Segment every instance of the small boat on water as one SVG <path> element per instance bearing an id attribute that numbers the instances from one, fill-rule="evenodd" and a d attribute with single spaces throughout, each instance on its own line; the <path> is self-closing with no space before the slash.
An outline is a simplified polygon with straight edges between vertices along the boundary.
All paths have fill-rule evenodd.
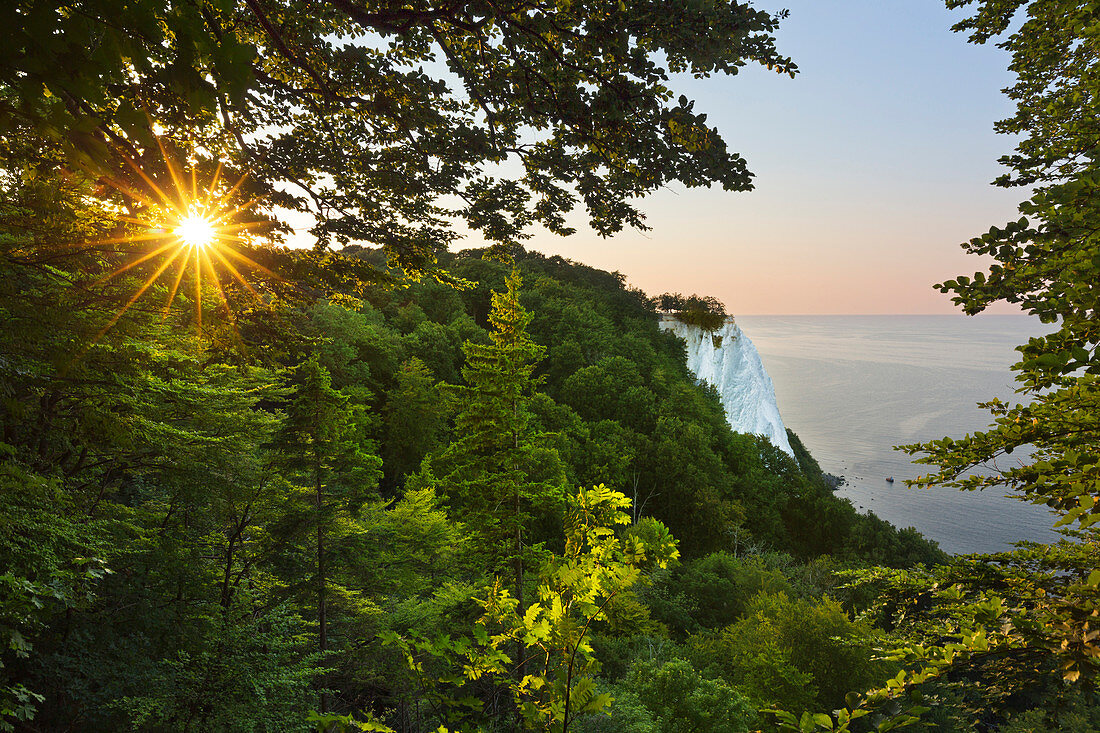
<path id="1" fill-rule="evenodd" d="M 894 478 L 891 476 L 890 476 L 886 478 L 886 481 L 889 483 L 894 483 Z"/>

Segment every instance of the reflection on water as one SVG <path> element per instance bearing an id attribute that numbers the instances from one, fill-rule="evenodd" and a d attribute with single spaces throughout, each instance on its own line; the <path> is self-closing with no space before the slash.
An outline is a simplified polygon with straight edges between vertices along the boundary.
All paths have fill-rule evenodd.
<path id="1" fill-rule="evenodd" d="M 953 553 L 1000 551 L 1021 540 L 1050 541 L 1058 536 L 1050 529 L 1054 520 L 1044 508 L 1020 502 L 996 492 L 960 492 L 948 489 L 910 490 L 902 482 L 928 471 L 891 446 L 951 436 L 956 437 L 988 427 L 989 415 L 975 404 L 996 397 L 1013 400 L 1015 386 L 1010 368 L 1019 358 L 1013 347 L 1050 329 L 1028 316 L 986 316 L 975 318 L 947 316 L 738 316 L 736 320 L 754 342 L 775 385 L 778 403 L 785 425 L 797 433 L 826 472 L 844 476 L 847 483 L 837 492 L 862 509 L 871 511 L 900 527 L 913 526 Z"/>

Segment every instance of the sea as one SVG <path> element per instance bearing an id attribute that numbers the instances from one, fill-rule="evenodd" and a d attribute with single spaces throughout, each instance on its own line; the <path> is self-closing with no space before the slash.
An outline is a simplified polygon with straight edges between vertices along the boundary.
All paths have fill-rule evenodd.
<path id="1" fill-rule="evenodd" d="M 1021 401 L 1010 367 L 1020 359 L 1015 347 L 1054 328 L 1026 315 L 913 315 L 870 316 L 737 316 L 736 321 L 756 347 L 774 384 L 778 404 L 785 426 L 797 433 L 824 471 L 845 478 L 837 493 L 847 498 L 861 511 L 871 511 L 898 527 L 913 527 L 953 554 L 1000 552 L 1023 540 L 1050 542 L 1060 537 L 1051 528 L 1056 519 L 1045 508 L 1020 501 L 997 490 L 966 492 L 946 488 L 910 489 L 903 482 L 931 471 L 931 467 L 912 463 L 910 457 L 892 447 L 950 436 L 954 438 L 989 427 L 991 416 L 976 405 L 993 397 Z"/>

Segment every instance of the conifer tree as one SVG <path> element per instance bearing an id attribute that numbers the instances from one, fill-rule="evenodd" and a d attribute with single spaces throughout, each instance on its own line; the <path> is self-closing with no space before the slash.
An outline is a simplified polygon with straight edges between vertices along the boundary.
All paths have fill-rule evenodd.
<path id="1" fill-rule="evenodd" d="M 294 391 L 286 410 L 286 419 L 275 440 L 283 467 L 309 483 L 313 493 L 314 524 L 316 543 L 315 587 L 317 600 L 318 648 L 322 654 L 328 651 L 328 592 L 329 579 L 327 538 L 340 510 L 358 506 L 376 484 L 380 474 L 381 460 L 368 450 L 358 428 L 361 423 L 347 397 L 331 387 L 331 376 L 314 356 L 296 368 Z M 328 709 L 327 695 L 321 694 L 321 713 Z"/>
<path id="2" fill-rule="evenodd" d="M 492 328 L 489 345 L 466 341 L 463 347 L 466 362 L 462 370 L 466 386 L 449 386 L 446 391 L 460 405 L 455 421 L 456 440 L 430 464 L 441 481 L 441 491 L 457 518 L 466 523 L 477 536 L 493 571 L 513 570 L 516 597 L 522 609 L 525 557 L 529 554 L 524 534 L 536 510 L 544 510 L 561 502 L 564 496 L 562 468 L 556 453 L 542 445 L 541 435 L 532 428 L 529 401 L 537 382 L 532 373 L 546 349 L 532 342 L 525 331 L 532 317 L 519 303 L 520 274 L 513 270 L 503 292 L 493 293 L 489 321 Z"/>
<path id="3" fill-rule="evenodd" d="M 406 475 L 414 473 L 425 455 L 438 444 L 440 434 L 445 425 L 447 414 L 432 379 L 431 372 L 421 359 L 412 357 L 403 364 L 396 375 L 396 386 L 388 393 L 384 414 L 385 435 L 383 452 L 387 490 L 400 487 Z"/>

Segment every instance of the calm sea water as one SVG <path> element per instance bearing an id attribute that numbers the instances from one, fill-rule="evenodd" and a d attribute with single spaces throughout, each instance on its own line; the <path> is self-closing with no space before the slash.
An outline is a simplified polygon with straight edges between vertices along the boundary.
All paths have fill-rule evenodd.
<path id="1" fill-rule="evenodd" d="M 1054 520 L 1044 508 L 1021 502 L 996 491 L 962 492 L 948 489 L 908 490 L 902 481 L 929 472 L 930 467 L 912 464 L 907 454 L 892 450 L 894 445 L 958 436 L 988 427 L 991 417 L 975 403 L 994 397 L 1013 399 L 1016 386 L 1009 367 L 1019 359 L 1013 347 L 1050 329 L 1029 316 L 983 316 L 974 318 L 950 316 L 737 316 L 737 322 L 756 346 L 775 385 L 778 403 L 785 425 L 797 433 L 825 471 L 845 477 L 847 483 L 837 491 L 863 510 L 870 510 L 899 527 L 913 526 L 951 553 L 1001 551 L 1021 540 L 1050 541 L 1058 537 L 1050 528 Z"/>

